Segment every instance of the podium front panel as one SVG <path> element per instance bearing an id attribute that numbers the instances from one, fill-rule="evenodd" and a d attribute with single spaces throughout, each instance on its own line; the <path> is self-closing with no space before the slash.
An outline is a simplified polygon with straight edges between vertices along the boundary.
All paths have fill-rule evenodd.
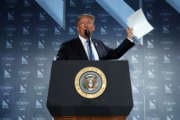
<path id="1" fill-rule="evenodd" d="M 52 116 L 62 116 L 83 115 L 81 116 L 90 115 L 107 115 L 128 115 L 131 110 L 133 106 L 133 103 L 131 86 L 129 70 L 128 62 L 126 61 L 54 61 L 52 64 L 51 75 L 49 87 L 49 90 L 47 102 L 47 106 Z M 75 88 L 74 82 L 77 74 L 81 69 L 87 67 L 91 67 L 96 67 L 103 71 L 107 79 L 107 85 L 105 90 L 103 94 L 100 96 L 96 98 L 92 99 L 88 99 L 83 97 L 78 94 Z"/>

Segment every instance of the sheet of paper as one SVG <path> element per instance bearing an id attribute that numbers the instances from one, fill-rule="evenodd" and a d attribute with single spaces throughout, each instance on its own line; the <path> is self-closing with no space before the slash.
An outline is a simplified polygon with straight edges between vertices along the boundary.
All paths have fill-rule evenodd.
<path id="1" fill-rule="evenodd" d="M 148 33 L 154 29 L 152 25 L 148 22 L 142 10 L 143 9 L 140 9 L 138 10 L 133 14 L 127 18 L 127 23 L 128 27 L 133 28 L 133 32 L 134 36 L 138 38 L 139 39 L 141 38 Z"/>

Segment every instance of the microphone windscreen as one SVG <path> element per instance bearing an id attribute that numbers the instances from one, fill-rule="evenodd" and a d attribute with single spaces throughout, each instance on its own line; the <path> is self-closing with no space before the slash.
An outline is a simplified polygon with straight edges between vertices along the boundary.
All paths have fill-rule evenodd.
<path id="1" fill-rule="evenodd" d="M 87 28 L 84 32 L 85 32 L 86 37 L 90 38 L 90 32 Z"/>

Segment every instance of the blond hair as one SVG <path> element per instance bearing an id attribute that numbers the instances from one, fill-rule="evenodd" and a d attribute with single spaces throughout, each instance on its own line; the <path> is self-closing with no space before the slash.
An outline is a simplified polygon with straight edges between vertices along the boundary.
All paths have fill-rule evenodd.
<path id="1" fill-rule="evenodd" d="M 77 26 L 79 22 L 83 17 L 87 17 L 90 18 L 93 22 L 94 24 L 95 20 L 95 16 L 91 14 L 87 13 L 83 14 L 81 14 L 77 17 L 76 24 Z"/>

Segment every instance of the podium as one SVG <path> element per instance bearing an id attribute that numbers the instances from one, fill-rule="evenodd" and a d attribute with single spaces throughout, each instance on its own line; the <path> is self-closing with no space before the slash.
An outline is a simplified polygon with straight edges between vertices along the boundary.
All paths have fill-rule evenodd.
<path id="1" fill-rule="evenodd" d="M 133 102 L 131 86 L 129 71 L 128 61 L 88 61 L 76 60 L 72 61 L 72 60 L 65 61 L 53 61 L 51 71 L 51 75 L 49 85 L 49 89 L 47 101 L 47 107 L 52 116 L 57 120 L 125 120 L 131 110 L 133 106 Z M 82 73 L 81 70 L 89 67 L 96 68 L 103 72 L 106 78 L 106 86 L 103 92 L 98 97 L 94 98 L 87 98 L 82 96 L 77 90 L 77 85 L 81 85 L 83 83 L 75 84 L 78 73 Z M 93 94 L 99 90 L 98 88 L 95 92 L 83 93 L 84 94 Z M 84 74 L 89 74 L 86 70 Z M 82 82 L 83 77 L 79 77 Z M 102 74 L 97 73 L 98 76 Z M 101 87 L 102 85 L 98 85 Z"/>

